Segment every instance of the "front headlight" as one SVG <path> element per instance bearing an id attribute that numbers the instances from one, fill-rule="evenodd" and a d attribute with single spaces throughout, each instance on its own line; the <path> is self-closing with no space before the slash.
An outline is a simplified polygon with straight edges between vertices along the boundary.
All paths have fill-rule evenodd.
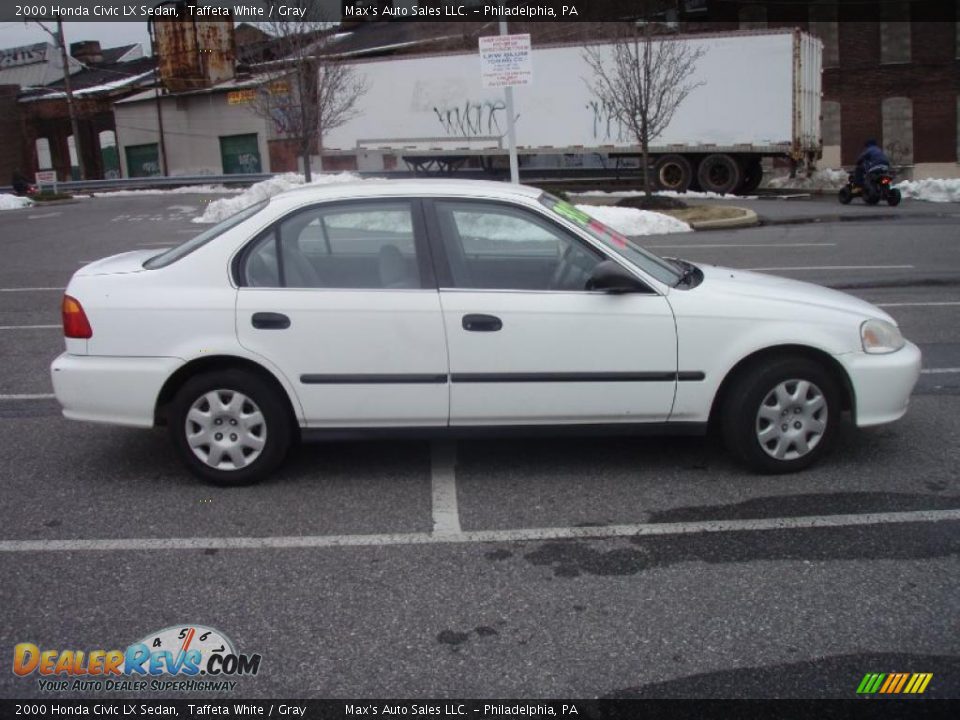
<path id="1" fill-rule="evenodd" d="M 861 324 L 861 337 L 863 349 L 866 353 L 879 354 L 895 352 L 903 347 L 905 342 L 898 328 L 891 323 L 880 319 L 870 319 Z"/>

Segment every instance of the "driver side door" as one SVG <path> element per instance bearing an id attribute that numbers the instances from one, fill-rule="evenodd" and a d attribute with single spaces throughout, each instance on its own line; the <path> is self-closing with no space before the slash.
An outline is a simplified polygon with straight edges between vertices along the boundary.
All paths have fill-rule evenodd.
<path id="1" fill-rule="evenodd" d="M 426 202 L 431 248 L 437 264 L 439 294 L 449 354 L 451 388 L 450 426 L 625 423 L 666 421 L 671 411 L 677 379 L 677 348 L 674 319 L 666 299 L 654 291 L 620 294 L 586 290 L 586 283 L 595 264 L 608 258 L 591 244 L 531 208 L 503 201 L 437 198 Z"/>

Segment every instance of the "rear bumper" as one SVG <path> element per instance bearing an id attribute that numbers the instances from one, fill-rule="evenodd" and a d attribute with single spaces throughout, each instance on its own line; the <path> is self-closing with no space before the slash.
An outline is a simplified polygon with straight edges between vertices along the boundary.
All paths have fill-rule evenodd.
<path id="1" fill-rule="evenodd" d="M 915 344 L 907 342 L 905 346 L 896 352 L 880 355 L 857 353 L 837 357 L 845 367 L 852 383 L 855 397 L 855 414 L 857 427 L 866 427 L 892 422 L 902 417 L 906 412 L 911 393 L 920 375 L 921 363 L 921 353 Z"/>
<path id="2" fill-rule="evenodd" d="M 163 384 L 184 361 L 177 358 L 141 358 L 82 356 L 63 353 L 54 360 L 51 366 L 51 375 L 55 395 L 62 407 L 64 416 L 69 419 L 141 427 L 153 427 L 156 402 Z"/>

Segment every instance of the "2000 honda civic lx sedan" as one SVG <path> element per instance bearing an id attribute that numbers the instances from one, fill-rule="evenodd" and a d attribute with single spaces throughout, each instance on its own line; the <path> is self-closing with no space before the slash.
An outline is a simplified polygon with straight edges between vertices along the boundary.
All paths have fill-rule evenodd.
<path id="1" fill-rule="evenodd" d="M 483 181 L 368 181 L 293 190 L 249 208 L 176 248 L 128 252 L 87 265 L 74 274 L 62 303 L 66 351 L 51 364 L 55 393 L 67 418 L 140 427 L 168 426 L 177 452 L 194 473 L 217 484 L 241 485 L 262 479 L 278 467 L 296 440 L 368 435 L 445 434 L 542 430 L 703 432 L 716 426 L 733 452 L 754 470 L 775 474 L 805 468 L 829 450 L 845 412 L 861 427 L 891 422 L 903 416 L 920 369 L 920 353 L 885 312 L 859 299 L 815 285 L 751 272 L 657 257 L 571 205 L 534 188 Z"/>

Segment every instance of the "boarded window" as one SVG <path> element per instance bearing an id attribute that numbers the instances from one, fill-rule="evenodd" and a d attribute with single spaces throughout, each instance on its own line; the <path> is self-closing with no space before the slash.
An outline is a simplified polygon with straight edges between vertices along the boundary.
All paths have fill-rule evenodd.
<path id="1" fill-rule="evenodd" d="M 839 28 L 837 18 L 837 5 L 836 0 L 820 0 L 809 5 L 809 31 L 820 39 L 823 43 L 823 68 L 839 67 Z"/>
<path id="2" fill-rule="evenodd" d="M 905 97 L 890 97 L 884 99 L 881 106 L 882 116 L 883 142 L 884 149 L 893 165 L 909 165 L 913 163 L 913 132 L 912 101 Z"/>
<path id="3" fill-rule="evenodd" d="M 911 43 L 910 4 L 906 2 L 890 2 L 881 4 L 880 40 L 881 62 L 885 64 L 906 63 L 911 62 Z"/>
<path id="4" fill-rule="evenodd" d="M 841 103 L 834 101 L 822 101 L 822 137 L 824 146 L 841 146 Z"/>
<path id="5" fill-rule="evenodd" d="M 35 145 L 37 157 L 37 166 L 39 170 L 53 169 L 49 139 L 45 138 L 39 138 L 35 141 Z"/>

